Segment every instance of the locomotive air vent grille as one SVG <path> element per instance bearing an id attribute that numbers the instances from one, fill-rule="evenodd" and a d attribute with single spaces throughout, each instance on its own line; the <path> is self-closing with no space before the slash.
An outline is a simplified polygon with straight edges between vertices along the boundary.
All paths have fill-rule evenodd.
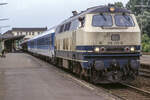
<path id="1" fill-rule="evenodd" d="M 120 39 L 120 35 L 118 34 L 112 34 L 111 36 L 111 40 L 114 41 L 119 41 Z"/>

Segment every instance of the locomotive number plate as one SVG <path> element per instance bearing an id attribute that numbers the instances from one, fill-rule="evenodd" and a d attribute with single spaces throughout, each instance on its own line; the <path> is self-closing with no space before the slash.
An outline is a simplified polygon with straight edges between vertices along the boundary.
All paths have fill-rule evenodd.
<path id="1" fill-rule="evenodd" d="M 114 41 L 119 41 L 120 39 L 120 35 L 118 34 L 112 34 L 111 36 L 111 40 Z"/>

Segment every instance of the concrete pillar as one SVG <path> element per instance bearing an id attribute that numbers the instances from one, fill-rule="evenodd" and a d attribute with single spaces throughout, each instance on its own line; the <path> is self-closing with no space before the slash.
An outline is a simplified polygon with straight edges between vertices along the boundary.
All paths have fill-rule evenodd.
<path id="1" fill-rule="evenodd" d="M 1 53 L 4 48 L 4 41 L 2 40 L 0 40 L 0 51 Z"/>

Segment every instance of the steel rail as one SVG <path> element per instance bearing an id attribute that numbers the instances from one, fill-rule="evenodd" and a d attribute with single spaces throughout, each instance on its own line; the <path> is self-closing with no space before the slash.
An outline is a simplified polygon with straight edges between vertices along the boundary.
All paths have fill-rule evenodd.
<path id="1" fill-rule="evenodd" d="M 150 92 L 136 87 L 125 83 L 121 83 L 121 84 L 130 88 L 136 91 L 137 92 L 145 95 L 145 94 L 150 97 Z"/>

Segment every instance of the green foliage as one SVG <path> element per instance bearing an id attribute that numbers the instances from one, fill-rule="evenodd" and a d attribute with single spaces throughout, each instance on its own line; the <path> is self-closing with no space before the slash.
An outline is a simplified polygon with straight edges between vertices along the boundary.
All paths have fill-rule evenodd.
<path id="1" fill-rule="evenodd" d="M 121 2 L 116 2 L 113 4 L 117 7 L 124 8 L 123 3 Z"/>
<path id="2" fill-rule="evenodd" d="M 130 1 L 126 4 L 126 8 L 130 9 L 133 13 L 134 11 L 134 14 L 139 15 L 137 14 L 142 14 L 143 12 L 141 8 L 136 6 L 138 5 L 142 5 L 140 4 L 150 6 L 150 1 L 148 0 L 128 0 Z M 144 8 L 145 11 L 150 11 L 150 9 L 148 8 Z"/>
<path id="3" fill-rule="evenodd" d="M 150 25 L 150 8 L 148 8 L 150 7 L 150 4 L 150 0 L 129 0 L 129 1 L 126 5 L 126 7 L 134 13 L 137 17 L 138 23 L 141 28 L 142 28 L 142 32 L 145 33 L 147 33 L 149 36 L 150 38 L 150 27 L 149 29 Z M 139 5 L 142 5 L 140 4 L 147 6 L 149 7 L 145 7 L 143 8 L 139 7 Z"/>
<path id="4" fill-rule="evenodd" d="M 145 52 L 150 52 L 150 38 L 147 34 L 143 34 L 142 37 L 142 51 Z"/>
<path id="5" fill-rule="evenodd" d="M 147 34 L 143 34 L 142 37 L 142 51 L 145 52 L 150 52 L 150 5 L 150 0 L 128 0 L 130 1 L 126 4 L 126 8 L 130 10 L 135 14 L 140 27 L 142 28 L 142 32 Z M 114 5 L 118 7 L 122 7 L 123 9 L 123 5 L 122 2 L 116 2 Z M 142 8 L 138 6 L 142 4 L 143 5 L 149 6 L 149 7 L 146 7 Z"/>

